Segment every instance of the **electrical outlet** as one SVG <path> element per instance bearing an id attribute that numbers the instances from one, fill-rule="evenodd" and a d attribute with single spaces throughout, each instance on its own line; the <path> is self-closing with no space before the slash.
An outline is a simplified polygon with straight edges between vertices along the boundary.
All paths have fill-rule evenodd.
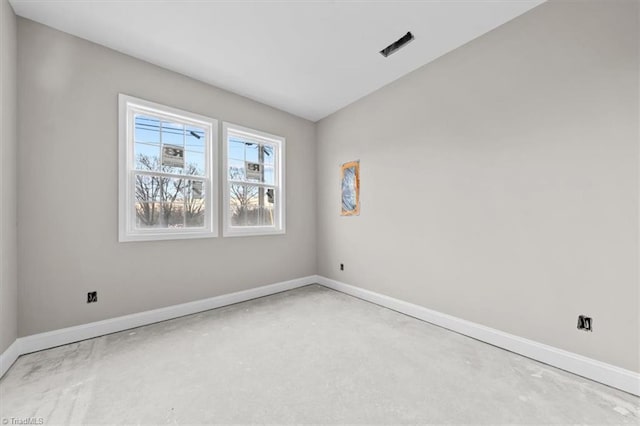
<path id="1" fill-rule="evenodd" d="M 95 303 L 98 301 L 97 298 L 97 291 L 92 291 L 94 292 L 88 292 L 87 295 L 87 303 Z"/>
<path id="2" fill-rule="evenodd" d="M 592 325 L 593 323 L 592 318 L 582 315 L 581 314 L 578 318 L 577 329 L 592 332 Z"/>
<path id="3" fill-rule="evenodd" d="M 342 262 L 340 265 L 340 271 L 344 271 L 344 265 Z"/>

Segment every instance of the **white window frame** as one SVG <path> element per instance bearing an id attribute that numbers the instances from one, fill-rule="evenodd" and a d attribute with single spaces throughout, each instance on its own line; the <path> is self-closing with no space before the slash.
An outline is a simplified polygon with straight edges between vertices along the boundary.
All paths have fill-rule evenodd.
<path id="1" fill-rule="evenodd" d="M 223 167 L 222 179 L 223 185 L 223 205 L 222 209 L 223 225 L 223 237 L 231 237 L 273 235 L 286 234 L 286 204 L 285 171 L 286 166 L 285 151 L 285 138 L 239 125 L 223 121 L 223 147 L 222 151 Z M 274 174 L 274 185 L 264 185 L 275 187 L 274 226 L 231 226 L 230 203 L 230 185 L 228 169 L 228 141 L 230 133 L 263 141 L 276 147 Z M 256 183 L 246 182 L 252 186 Z"/>
<path id="2" fill-rule="evenodd" d="M 213 238 L 218 236 L 218 170 L 217 163 L 214 159 L 218 154 L 218 121 L 208 117 L 119 93 L 119 242 L 204 238 Z M 193 176 L 197 180 L 205 180 L 205 215 L 203 228 L 170 228 L 136 229 L 135 201 L 135 174 L 140 171 L 135 169 L 134 148 L 135 144 L 134 117 L 136 113 L 146 114 L 164 119 L 200 127 L 206 129 L 205 154 L 205 176 Z M 188 178 L 190 175 L 180 175 L 166 174 L 169 177 Z M 161 172 L 156 174 L 165 174 Z"/>

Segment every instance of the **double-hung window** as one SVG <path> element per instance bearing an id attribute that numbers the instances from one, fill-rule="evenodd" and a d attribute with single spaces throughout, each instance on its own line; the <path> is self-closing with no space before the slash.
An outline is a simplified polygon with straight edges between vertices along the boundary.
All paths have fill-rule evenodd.
<path id="1" fill-rule="evenodd" d="M 217 236 L 217 169 L 214 158 L 217 162 L 217 120 L 121 94 L 119 98 L 120 124 L 120 213 L 119 221 L 120 241 L 132 241 L 212 237 Z"/>
<path id="2" fill-rule="evenodd" d="M 285 233 L 285 219 L 284 156 L 285 142 L 284 138 L 229 123 L 223 123 L 224 194 L 223 217 L 223 236 L 238 236 L 280 234 Z"/>

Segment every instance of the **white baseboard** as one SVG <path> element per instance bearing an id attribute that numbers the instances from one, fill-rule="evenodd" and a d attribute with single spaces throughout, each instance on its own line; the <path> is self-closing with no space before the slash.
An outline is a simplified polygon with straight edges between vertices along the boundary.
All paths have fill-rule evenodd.
<path id="1" fill-rule="evenodd" d="M 561 369 L 621 390 L 640 396 L 640 374 L 580 355 L 510 334 L 420 306 L 324 277 L 318 275 L 317 282 L 324 286 L 388 308 L 476 339 Z"/>
<path id="2" fill-rule="evenodd" d="M 0 355 L 0 379 L 4 374 L 13 364 L 21 354 L 20 351 L 20 341 L 16 340 L 2 353 Z"/>
<path id="3" fill-rule="evenodd" d="M 104 335 L 150 324 L 225 306 L 289 290 L 311 284 L 317 283 L 317 276 L 313 275 L 292 280 L 276 283 L 255 288 L 205 299 L 128 315 L 23 337 L 17 339 L 5 352 L 0 355 L 0 378 L 20 355 L 71 343 Z"/>
<path id="4" fill-rule="evenodd" d="M 19 356 L 25 354 L 104 335 L 229 305 L 316 283 L 445 328 L 587 378 L 636 395 L 640 396 L 640 374 L 570 352 L 520 337 L 374 292 L 320 276 L 310 276 L 210 298 L 119 317 L 19 338 L 0 355 L 0 377 L 2 377 Z"/>

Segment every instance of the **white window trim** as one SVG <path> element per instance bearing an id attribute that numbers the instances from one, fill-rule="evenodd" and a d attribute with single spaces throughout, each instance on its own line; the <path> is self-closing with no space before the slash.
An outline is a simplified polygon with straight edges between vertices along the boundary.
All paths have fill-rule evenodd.
<path id="1" fill-rule="evenodd" d="M 264 235 L 279 235 L 286 234 L 286 197 L 285 178 L 286 160 L 285 139 L 286 138 L 228 122 L 223 122 L 222 152 L 223 172 L 223 204 L 222 208 L 223 226 L 223 237 L 261 236 Z M 251 137 L 256 137 L 272 144 L 277 145 L 278 156 L 276 164 L 275 179 L 276 195 L 275 226 L 256 226 L 238 227 L 230 225 L 230 214 L 229 207 L 230 199 L 228 177 L 228 137 L 229 131 L 236 133 L 244 133 Z"/>
<path id="2" fill-rule="evenodd" d="M 213 238 L 218 236 L 218 164 L 213 157 L 218 154 L 218 121 L 208 117 L 119 93 L 119 242 L 207 238 Z M 133 206 L 135 162 L 134 155 L 134 131 L 128 132 L 133 124 L 133 116 L 134 112 L 148 113 L 169 119 L 178 119 L 206 129 L 208 135 L 205 174 L 204 178 L 208 181 L 205 187 L 206 200 L 205 213 L 205 228 L 188 229 L 190 228 L 135 230 L 135 211 Z"/>

